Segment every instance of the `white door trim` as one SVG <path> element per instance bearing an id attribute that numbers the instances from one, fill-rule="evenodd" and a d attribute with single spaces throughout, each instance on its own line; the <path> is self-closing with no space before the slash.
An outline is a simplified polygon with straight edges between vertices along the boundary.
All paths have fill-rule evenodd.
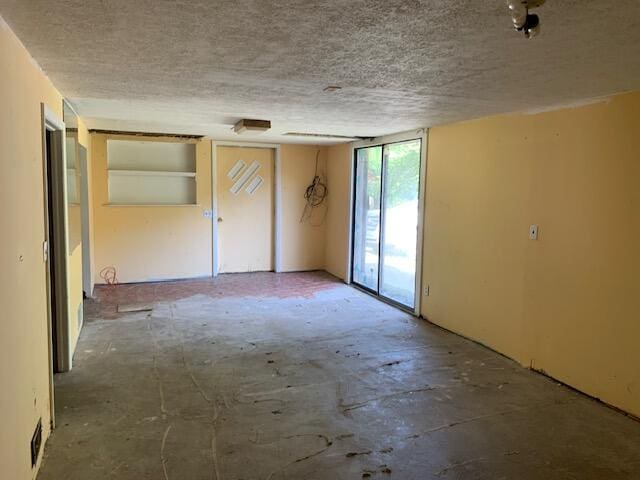
<path id="1" fill-rule="evenodd" d="M 212 276 L 215 277 L 219 274 L 219 252 L 218 209 L 217 157 L 217 148 L 226 146 L 273 149 L 275 154 L 274 163 L 274 226 L 273 237 L 274 242 L 273 250 L 274 272 L 282 272 L 281 261 L 281 189 L 281 174 L 282 170 L 281 161 L 281 146 L 278 144 L 231 141 L 220 141 L 212 140 L 211 184 L 212 223 Z"/>
<path id="2" fill-rule="evenodd" d="M 418 129 L 399 133 L 368 139 L 352 143 L 354 149 L 366 147 L 378 146 L 380 145 L 400 142 L 418 139 L 423 137 L 425 129 Z"/>
<path id="3" fill-rule="evenodd" d="M 427 168 L 428 134 L 428 129 L 423 129 L 421 139 L 421 158 L 419 183 L 418 213 L 416 259 L 415 292 L 415 307 L 414 312 L 416 316 L 420 316 L 423 292 L 422 288 L 424 280 L 423 275 L 424 230 L 426 223 L 425 219 L 426 201 Z"/>
<path id="4" fill-rule="evenodd" d="M 78 142 L 78 164 L 80 172 L 80 192 L 81 214 L 82 248 L 82 254 L 83 290 L 88 297 L 92 297 L 93 293 L 94 285 L 91 268 L 91 250 L 89 213 L 89 189 L 88 166 L 88 152 L 86 147 Z"/>
<path id="5" fill-rule="evenodd" d="M 353 241 L 353 219 L 355 196 L 354 184 L 355 178 L 354 179 L 355 169 L 355 151 L 357 147 L 355 142 L 350 142 L 350 150 L 349 181 L 349 189 L 348 236 L 346 267 L 345 284 L 352 284 L 352 263 Z"/>

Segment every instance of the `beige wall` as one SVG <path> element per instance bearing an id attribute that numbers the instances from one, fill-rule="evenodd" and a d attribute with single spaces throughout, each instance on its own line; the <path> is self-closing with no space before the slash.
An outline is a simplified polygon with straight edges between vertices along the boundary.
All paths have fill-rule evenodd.
<path id="1" fill-rule="evenodd" d="M 62 119 L 62 98 L 0 17 L 0 103 L 2 110 L 0 117 L 0 255 L 0 304 L 3 308 L 0 323 L 0 348 L 3 360 L 0 364 L 0 410 L 2 417 L 0 424 L 0 461 L 2 478 L 14 480 L 33 479 L 36 473 L 31 469 L 29 443 L 38 419 L 42 419 L 45 440 L 49 434 L 49 377 L 45 265 L 42 252 L 44 237 L 43 158 L 41 120 L 41 101 Z"/>
<path id="2" fill-rule="evenodd" d="M 315 208 L 312 218 L 302 224 L 300 220 L 305 206 L 304 194 L 306 189 L 311 183 L 314 177 L 316 158 L 316 153 L 320 150 L 319 165 L 319 171 L 326 173 L 326 148 L 320 148 L 315 146 L 289 145 L 281 145 L 281 205 L 282 209 L 281 222 L 281 263 L 282 271 L 298 271 L 324 269 L 325 261 L 325 226 L 326 220 L 324 207 Z"/>
<path id="3" fill-rule="evenodd" d="M 108 206 L 107 164 L 107 139 L 112 137 L 102 134 L 91 134 L 92 164 L 93 215 L 95 268 L 94 280 L 98 283 L 105 283 L 98 275 L 104 267 L 112 266 L 116 268 L 118 281 L 122 283 L 209 276 L 212 270 L 212 249 L 211 220 L 203 216 L 204 209 L 211 209 L 211 142 L 202 140 L 196 143 L 197 206 Z M 118 135 L 119 140 L 136 140 L 140 138 Z M 155 140 L 176 142 L 176 138 L 155 138 Z"/>
<path id="4" fill-rule="evenodd" d="M 422 314 L 431 321 L 472 338 L 624 410 L 640 416 L 640 320 L 640 282 L 637 277 L 640 270 L 640 160 L 640 92 L 613 97 L 604 103 L 534 115 L 514 115 L 497 117 L 433 128 L 429 135 L 424 270 L 424 283 L 430 285 L 430 296 L 423 298 Z M 539 241 L 528 240 L 528 225 L 540 224 Z"/>
<path id="5" fill-rule="evenodd" d="M 329 192 L 327 199 L 328 207 L 326 220 L 325 247 L 325 269 L 330 273 L 343 280 L 347 278 L 347 269 L 350 211 L 349 213 L 351 181 L 352 145 L 349 143 L 328 147 L 327 152 L 327 181 Z"/>

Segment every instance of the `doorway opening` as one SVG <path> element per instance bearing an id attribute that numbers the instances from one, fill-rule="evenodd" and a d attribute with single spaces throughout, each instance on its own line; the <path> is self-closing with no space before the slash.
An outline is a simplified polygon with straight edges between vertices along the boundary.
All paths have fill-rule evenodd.
<path id="1" fill-rule="evenodd" d="M 45 185 L 46 196 L 45 200 L 47 207 L 45 211 L 47 229 L 46 227 L 47 271 L 50 311 L 49 320 L 49 326 L 51 334 L 51 356 L 53 373 L 59 373 L 58 337 L 57 326 L 58 322 L 57 315 L 56 301 L 57 297 L 55 276 L 55 270 L 54 266 L 56 262 L 55 253 L 55 243 L 54 222 L 51 206 L 54 204 L 53 191 L 54 187 L 52 183 L 51 173 L 53 169 L 52 162 L 52 130 L 45 130 L 45 137 L 46 187 Z"/>
<path id="2" fill-rule="evenodd" d="M 354 196 L 352 228 L 351 281 L 359 287 L 405 309 L 414 310 L 416 303 L 416 271 L 418 256 L 418 238 L 422 139 L 418 138 L 390 143 L 385 143 L 355 149 L 354 162 Z"/>
<path id="3" fill-rule="evenodd" d="M 44 206 L 44 230 L 43 259 L 45 263 L 45 272 L 47 299 L 48 334 L 49 342 L 50 401 L 51 427 L 55 428 L 54 390 L 53 379 L 55 373 L 65 372 L 71 369 L 71 353 L 69 345 L 67 263 L 67 213 L 65 147 L 65 124 L 42 103 L 42 126 Z"/>
<path id="4" fill-rule="evenodd" d="M 87 149 L 82 145 L 78 144 L 78 160 L 80 184 L 81 231 L 83 292 L 85 297 L 90 298 L 93 294 L 93 286 L 91 266 L 91 257 L 90 220 L 90 205 L 89 184 L 87 158 Z"/>
<path id="5" fill-rule="evenodd" d="M 213 173 L 215 179 L 214 198 L 214 276 L 220 273 L 238 273 L 276 270 L 276 189 L 275 185 L 276 173 L 276 149 L 269 147 L 229 145 L 217 145 Z"/>

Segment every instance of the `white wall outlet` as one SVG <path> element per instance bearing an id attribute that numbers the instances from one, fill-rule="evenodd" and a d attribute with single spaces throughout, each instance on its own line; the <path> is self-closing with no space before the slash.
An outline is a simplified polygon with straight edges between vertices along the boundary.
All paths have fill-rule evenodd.
<path id="1" fill-rule="evenodd" d="M 203 211 L 203 216 L 206 218 L 213 218 L 213 211 L 209 209 L 207 209 Z"/>
<path id="2" fill-rule="evenodd" d="M 424 294 L 425 296 L 429 296 L 430 292 L 430 286 L 428 285 L 427 284 L 424 288 Z"/>
<path id="3" fill-rule="evenodd" d="M 532 240 L 538 240 L 538 234 L 539 228 L 537 224 L 532 224 L 534 225 L 530 225 L 529 232 L 529 239 Z"/>

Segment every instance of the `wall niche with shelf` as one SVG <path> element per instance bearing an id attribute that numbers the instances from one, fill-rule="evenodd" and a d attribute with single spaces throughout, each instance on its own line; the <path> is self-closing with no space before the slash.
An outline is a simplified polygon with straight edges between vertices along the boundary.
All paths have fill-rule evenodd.
<path id="1" fill-rule="evenodd" d="M 196 155 L 194 143 L 127 140 L 109 139 L 107 145 L 108 191 L 109 205 L 197 205 L 196 175 Z"/>

